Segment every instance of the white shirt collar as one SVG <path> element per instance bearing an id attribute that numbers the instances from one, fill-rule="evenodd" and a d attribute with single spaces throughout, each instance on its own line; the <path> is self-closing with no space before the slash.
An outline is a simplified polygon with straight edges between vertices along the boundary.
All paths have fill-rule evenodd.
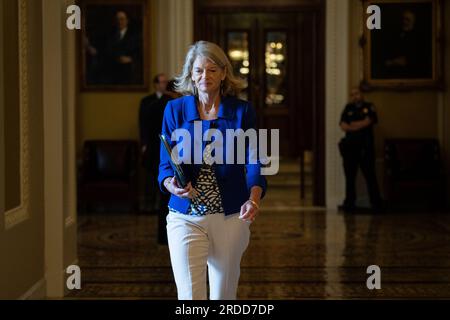
<path id="1" fill-rule="evenodd" d="M 120 39 L 124 39 L 123 38 L 125 35 L 128 29 L 129 28 L 125 28 L 121 30 L 120 31 Z"/>

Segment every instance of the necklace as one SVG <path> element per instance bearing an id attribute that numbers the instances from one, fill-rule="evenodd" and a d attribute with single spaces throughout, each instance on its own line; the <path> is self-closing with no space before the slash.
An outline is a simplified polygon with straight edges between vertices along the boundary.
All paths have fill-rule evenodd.
<path id="1" fill-rule="evenodd" d="M 205 105 L 201 104 L 204 107 L 203 110 L 205 114 L 209 115 L 212 109 L 213 110 L 215 107 L 215 102 L 214 102 L 211 107 L 207 110 Z"/>
<path id="2" fill-rule="evenodd" d="M 218 99 L 214 99 L 214 101 L 209 109 L 206 108 L 206 104 L 204 104 L 200 101 L 198 99 L 198 104 L 201 110 L 207 115 L 209 115 L 214 108 L 215 111 L 216 102 L 217 102 L 216 100 Z"/>
<path id="3" fill-rule="evenodd" d="M 206 110 L 206 107 L 204 111 L 205 111 L 205 113 L 209 115 L 209 114 L 214 107 L 215 107 L 215 103 L 214 102 L 209 110 Z"/>

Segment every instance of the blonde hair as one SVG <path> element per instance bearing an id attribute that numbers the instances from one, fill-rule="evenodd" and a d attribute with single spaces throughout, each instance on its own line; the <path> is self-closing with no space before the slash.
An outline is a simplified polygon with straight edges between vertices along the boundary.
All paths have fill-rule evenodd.
<path id="1" fill-rule="evenodd" d="M 233 69 L 228 58 L 222 49 L 217 45 L 211 42 L 203 41 L 199 41 L 191 45 L 186 55 L 185 62 L 181 74 L 175 78 L 175 90 L 184 95 L 197 95 L 197 89 L 191 77 L 191 73 L 193 68 L 193 65 L 197 57 L 204 57 L 210 60 L 225 71 L 225 78 L 222 83 L 221 90 L 221 94 L 225 96 L 228 95 L 237 96 L 240 91 L 246 87 L 245 81 L 233 74 Z"/>

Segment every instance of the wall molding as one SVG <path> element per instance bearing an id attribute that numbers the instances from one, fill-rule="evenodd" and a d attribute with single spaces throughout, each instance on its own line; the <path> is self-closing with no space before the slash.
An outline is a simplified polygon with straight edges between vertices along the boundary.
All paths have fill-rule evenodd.
<path id="1" fill-rule="evenodd" d="M 19 300 L 38 300 L 45 299 L 46 295 L 46 280 L 47 279 L 43 278 L 37 282 L 28 290 L 22 296 L 17 299 Z"/>
<path id="2" fill-rule="evenodd" d="M 29 191 L 30 187 L 29 183 L 30 169 L 29 151 L 31 146 L 29 144 L 29 112 L 28 69 L 28 22 L 27 15 L 28 13 L 27 0 L 18 0 L 18 8 L 19 52 L 19 92 L 20 122 L 20 160 L 21 204 L 17 207 L 5 212 L 5 229 L 10 229 L 19 224 L 25 221 L 29 218 Z"/>

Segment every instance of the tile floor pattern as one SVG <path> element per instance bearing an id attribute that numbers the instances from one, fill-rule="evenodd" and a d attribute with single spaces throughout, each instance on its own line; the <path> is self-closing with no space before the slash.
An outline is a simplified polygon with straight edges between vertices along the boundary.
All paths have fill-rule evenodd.
<path id="1" fill-rule="evenodd" d="M 257 222 L 251 226 L 252 234 L 250 244 L 243 258 L 239 295 L 239 299 L 289 299 L 336 298 L 450 298 L 450 215 L 406 214 L 386 214 L 382 216 L 359 215 L 350 217 L 333 211 L 293 211 L 263 212 Z M 156 243 L 156 216 L 116 215 L 80 216 L 79 221 L 79 262 L 82 272 L 82 290 L 73 292 L 69 297 L 90 298 L 144 298 L 169 299 L 176 298 L 176 294 L 167 247 Z M 382 274 L 382 290 L 369 291 L 366 287 L 366 267 L 373 264 L 380 265 Z"/>
<path id="2" fill-rule="evenodd" d="M 401 213 L 389 212 L 382 215 L 359 214 L 355 215 L 342 214 L 334 210 L 308 209 L 302 207 L 311 197 L 307 195 L 306 200 L 299 200 L 299 188 L 294 185 L 285 186 L 278 177 L 263 204 L 261 215 L 251 227 L 252 234 L 250 244 L 242 260 L 241 276 L 238 294 L 238 299 L 342 299 L 379 298 L 387 299 L 408 298 L 450 298 L 450 214 L 412 213 Z M 82 272 L 82 290 L 71 292 L 68 298 L 81 298 L 176 299 L 176 291 L 170 264 L 168 247 L 157 244 L 157 217 L 149 215 L 125 214 L 105 214 L 80 215 L 78 221 L 79 262 Z M 366 267 L 373 264 L 381 267 L 381 290 L 368 290 L 366 286 Z"/>

